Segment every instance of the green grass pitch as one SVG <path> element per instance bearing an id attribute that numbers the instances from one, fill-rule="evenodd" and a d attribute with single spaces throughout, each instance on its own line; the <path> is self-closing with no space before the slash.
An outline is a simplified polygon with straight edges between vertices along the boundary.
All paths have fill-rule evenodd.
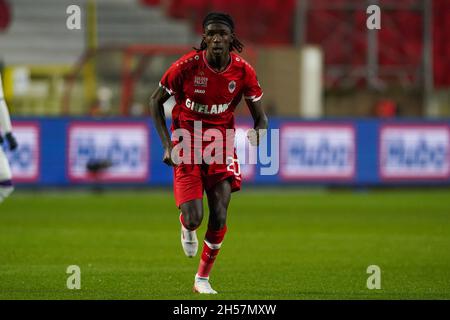
<path id="1" fill-rule="evenodd" d="M 200 256 L 190 259 L 184 256 L 180 245 L 178 215 L 171 191 L 114 191 L 97 194 L 78 192 L 17 192 L 0 207 L 0 299 L 290 299 L 450 299 L 450 191 L 446 189 L 355 192 L 351 191 L 309 192 L 299 189 L 274 190 L 254 189 L 233 194 L 228 217 L 228 232 L 211 275 L 211 284 L 220 293 L 215 296 L 199 296 L 190 291 Z M 77 264 L 81 269 L 81 290 L 66 289 L 66 267 Z M 369 290 L 366 286 L 368 265 L 378 265 L 381 269 L 381 290 Z M 207 219 L 207 210 L 198 235 L 203 240 Z"/>

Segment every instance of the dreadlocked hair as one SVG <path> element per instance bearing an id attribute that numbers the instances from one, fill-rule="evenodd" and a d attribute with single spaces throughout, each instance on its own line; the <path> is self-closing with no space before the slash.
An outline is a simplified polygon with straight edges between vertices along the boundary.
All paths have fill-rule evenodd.
<path id="1" fill-rule="evenodd" d="M 203 23 L 203 29 L 205 29 L 208 24 L 215 23 L 221 23 L 227 25 L 230 29 L 233 34 L 234 32 L 234 22 L 232 18 L 229 14 L 217 12 L 211 12 L 204 18 Z M 234 36 L 229 48 L 230 52 L 235 50 L 240 53 L 242 52 L 244 45 Z M 207 49 L 207 45 L 203 39 L 199 48 L 192 47 L 198 52 Z"/>

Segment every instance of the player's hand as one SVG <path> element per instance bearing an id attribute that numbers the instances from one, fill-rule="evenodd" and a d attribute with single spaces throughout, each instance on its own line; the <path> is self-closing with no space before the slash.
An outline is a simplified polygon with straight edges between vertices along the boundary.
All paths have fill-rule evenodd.
<path id="1" fill-rule="evenodd" d="M 18 148 L 18 144 L 15 138 L 11 132 L 9 132 L 5 134 L 5 137 L 8 142 L 9 146 L 9 149 L 12 151 Z"/>
<path id="2" fill-rule="evenodd" d="M 172 158 L 172 151 L 173 147 L 171 146 L 164 149 L 163 162 L 168 165 L 171 166 L 175 166 L 175 164 Z"/>
<path id="3" fill-rule="evenodd" d="M 265 135 L 267 130 L 263 129 L 265 130 L 260 129 L 256 130 L 252 128 L 247 131 L 247 137 L 249 141 L 252 146 L 258 146 L 262 137 Z"/>

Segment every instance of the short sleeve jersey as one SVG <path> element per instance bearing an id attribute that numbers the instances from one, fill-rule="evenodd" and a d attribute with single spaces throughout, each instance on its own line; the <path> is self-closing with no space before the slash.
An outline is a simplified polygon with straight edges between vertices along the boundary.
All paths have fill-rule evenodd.
<path id="1" fill-rule="evenodd" d="M 260 100 L 263 94 L 255 72 L 251 65 L 238 55 L 230 52 L 231 60 L 226 68 L 220 72 L 214 70 L 208 63 L 206 57 L 206 51 L 192 51 L 179 59 L 168 69 L 161 79 L 160 84 L 168 93 L 174 96 L 176 104 L 172 112 L 172 129 L 181 128 L 192 130 L 194 121 L 202 121 L 203 128 L 219 127 L 225 129 L 234 129 L 234 111 L 242 97 L 255 101 Z"/>

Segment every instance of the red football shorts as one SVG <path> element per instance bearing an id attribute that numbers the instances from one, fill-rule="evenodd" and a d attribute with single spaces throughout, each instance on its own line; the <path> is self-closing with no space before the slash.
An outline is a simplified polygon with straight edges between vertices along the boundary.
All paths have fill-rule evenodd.
<path id="1" fill-rule="evenodd" d="M 174 194 L 177 207 L 180 207 L 181 204 L 194 199 L 202 199 L 204 191 L 207 191 L 219 182 L 230 178 L 232 192 L 239 191 L 241 188 L 241 178 L 240 167 L 236 152 L 234 152 L 234 158 L 228 156 L 227 163 L 221 164 L 213 163 L 209 165 L 205 163 L 201 164 L 183 164 L 177 165 L 174 169 Z"/>

